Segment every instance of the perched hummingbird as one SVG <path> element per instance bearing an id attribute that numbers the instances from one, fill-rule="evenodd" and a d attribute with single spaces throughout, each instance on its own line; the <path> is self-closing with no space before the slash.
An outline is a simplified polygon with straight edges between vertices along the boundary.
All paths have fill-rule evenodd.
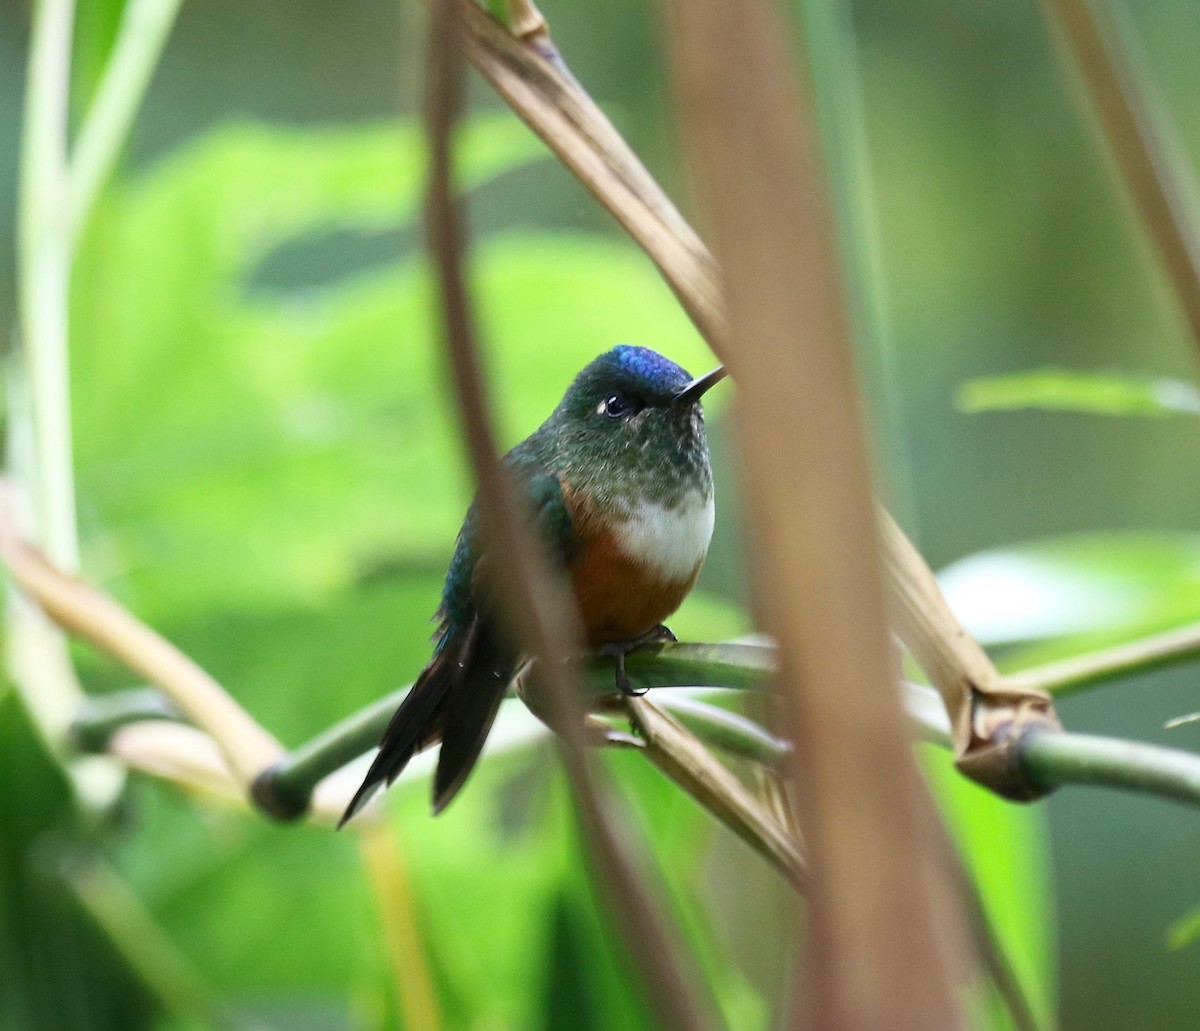
<path id="1" fill-rule="evenodd" d="M 648 348 L 620 345 L 586 365 L 547 420 L 503 459 L 522 487 L 545 545 L 570 579 L 588 646 L 617 656 L 617 686 L 628 692 L 622 656 L 645 641 L 670 634 L 659 624 L 677 609 L 694 585 L 707 552 L 714 524 L 713 484 L 700 397 L 726 374 L 722 367 L 694 380 L 678 365 Z M 442 811 L 463 785 L 475 763 L 521 657 L 501 633 L 495 615 L 489 611 L 486 551 L 481 550 L 476 505 L 470 506 L 444 584 L 434 655 L 385 728 L 378 753 L 340 823 L 350 820 L 382 784 L 393 782 L 417 750 L 441 740 L 433 791 L 434 813 Z"/>

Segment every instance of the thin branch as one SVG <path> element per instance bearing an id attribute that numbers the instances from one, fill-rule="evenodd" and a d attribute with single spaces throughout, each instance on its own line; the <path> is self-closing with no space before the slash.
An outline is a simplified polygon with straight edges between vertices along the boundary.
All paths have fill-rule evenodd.
<path id="1" fill-rule="evenodd" d="M 430 966 L 430 945 L 422 940 L 406 861 L 400 844 L 391 828 L 373 823 L 363 828 L 358 837 L 361 853 L 374 897 L 380 923 L 379 931 L 385 943 L 397 1001 L 406 1031 L 438 1031 L 444 1024 Z"/>
<path id="2" fill-rule="evenodd" d="M 98 88 L 80 132 L 71 163 L 68 197 L 69 217 L 69 235 L 72 245 L 78 242 L 97 196 L 107 181 L 125 142 L 183 0 L 129 0 L 125 7 L 116 39 Z"/>
<path id="3" fill-rule="evenodd" d="M 710 746 L 726 754 L 768 767 L 774 767 L 787 762 L 793 751 L 791 743 L 767 730 L 759 724 L 738 713 L 696 699 L 663 692 L 653 702 L 694 736 L 707 751 Z"/>
<path id="4" fill-rule="evenodd" d="M 1058 695 L 1068 693 L 1161 668 L 1193 660 L 1200 656 L 1200 623 L 1194 623 L 1134 641 L 1071 657 L 1009 675 L 1008 681 Z"/>
<path id="5" fill-rule="evenodd" d="M 1078 72 L 1085 96 L 1096 116 L 1103 145 L 1112 157 L 1136 214 L 1153 245 L 1195 345 L 1200 350 L 1200 240 L 1191 221 L 1195 213 L 1189 209 L 1188 196 L 1195 193 L 1194 185 L 1183 180 L 1183 171 L 1172 155 L 1130 58 L 1113 15 L 1093 0 L 1041 0 L 1041 5 L 1069 59 Z"/>
<path id="6" fill-rule="evenodd" d="M 491 542 L 498 583 L 508 585 L 501 602 L 511 628 L 529 653 L 542 657 L 534 683 L 544 685 L 547 704 L 556 714 L 563 756 L 589 852 L 589 864 L 632 959 L 646 997 L 665 1027 L 687 1031 L 713 1027 L 715 1006 L 701 1004 L 703 982 L 685 969 L 685 954 L 632 862 L 627 845 L 622 842 L 586 760 L 582 739 L 582 712 L 577 685 L 565 661 L 570 642 L 580 640 L 574 606 L 526 527 L 510 481 L 498 461 L 488 402 L 478 364 L 474 324 L 462 269 L 462 234 L 452 186 L 452 132 L 461 104 L 461 72 L 454 40 L 463 7 L 448 0 L 434 4 L 429 63 L 430 74 L 426 116 L 431 150 L 431 174 L 427 203 L 428 243 L 437 273 L 447 348 L 467 445 L 479 487 L 478 501 L 485 534 Z"/>

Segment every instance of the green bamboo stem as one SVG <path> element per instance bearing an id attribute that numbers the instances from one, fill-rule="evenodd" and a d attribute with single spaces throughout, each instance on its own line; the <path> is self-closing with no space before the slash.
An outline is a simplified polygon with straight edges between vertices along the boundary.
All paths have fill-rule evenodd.
<path id="1" fill-rule="evenodd" d="M 703 687 L 758 691 L 767 687 L 774 668 L 774 649 L 767 645 L 673 643 L 633 653 L 627 658 L 626 670 L 635 689 L 654 689 L 663 696 L 659 703 L 706 744 L 739 758 L 772 765 L 785 759 L 792 746 L 750 719 L 692 698 L 673 697 L 669 689 Z M 256 778 L 253 789 L 256 802 L 269 813 L 281 819 L 296 819 L 306 811 L 318 782 L 375 747 L 393 713 L 408 690 L 407 685 L 362 708 L 285 755 Z M 114 730 L 131 722 L 162 719 L 166 714 L 161 697 L 150 691 L 133 691 L 90 699 L 73 726 L 73 739 L 86 751 L 101 751 Z M 902 684 L 906 711 L 915 737 L 949 747 L 949 726 L 936 691 L 923 685 Z M 613 692 L 613 668 L 609 658 L 591 659 L 580 668 L 584 687 L 600 700 Z"/>
<path id="2" fill-rule="evenodd" d="M 38 539 L 56 566 L 73 572 L 78 566 L 68 369 L 68 297 L 71 247 L 67 216 L 67 129 L 74 0 L 40 0 L 35 7 L 23 124 L 18 203 L 18 296 L 20 335 L 26 361 L 35 466 L 29 472 Z"/>
<path id="3" fill-rule="evenodd" d="M 284 819 L 295 819 L 305 813 L 316 785 L 327 776 L 376 746 L 394 711 L 408 690 L 407 686 L 378 699 L 287 754 L 256 779 L 253 789 L 256 802 L 272 815 Z M 628 656 L 626 671 L 636 689 L 702 686 L 748 689 L 764 687 L 773 666 L 773 648 L 753 645 L 670 644 Z M 663 705 L 703 741 L 743 758 L 770 763 L 780 762 L 791 746 L 745 717 L 691 699 L 674 699 Z M 614 690 L 611 659 L 594 659 L 581 668 L 585 688 L 599 697 Z M 131 719 L 140 718 L 132 705 L 123 714 Z M 76 735 L 87 735 L 84 727 Z"/>
<path id="4" fill-rule="evenodd" d="M 1033 731 L 1022 740 L 1015 752 L 1024 774 L 1047 787 L 1067 783 L 1098 785 L 1168 798 L 1193 806 L 1200 806 L 1200 756 L 1180 750 L 1144 743 L 1084 734 Z"/>
<path id="5" fill-rule="evenodd" d="M 1112 787 L 1165 797 L 1200 806 L 1200 756 L 1182 750 L 1069 732 L 1028 733 L 1015 748 L 1015 760 L 1023 773 L 1045 787 L 1076 783 Z M 327 776 L 374 746 L 406 688 L 385 696 L 292 751 L 259 780 L 270 780 L 269 792 L 297 815 L 306 809 L 314 787 Z M 763 662 L 770 649 L 757 646 L 668 645 L 657 655 L 630 656 L 629 668 L 641 670 L 637 686 L 652 681 L 657 688 L 689 686 L 698 678 L 712 684 L 717 676 L 697 677 L 695 653 L 725 653 L 718 663 L 725 669 L 735 668 L 734 654 L 745 660 L 738 681 L 743 689 L 761 688 L 767 684 Z M 164 718 L 161 701 L 143 691 L 94 699 L 76 724 L 75 739 L 90 750 L 101 750 L 111 732 L 130 722 Z M 905 706 L 913 729 L 921 737 L 949 748 L 949 728 L 935 691 L 922 685 L 904 684 Z M 721 726 L 714 742 L 741 755 L 758 752 L 764 759 L 787 743 L 765 746 L 764 741 L 779 741 L 740 717 Z M 584 685 L 597 692 L 611 691 L 611 663 L 597 659 L 583 667 Z M 663 707 L 679 717 L 679 700 L 672 699 L 669 690 L 660 690 Z M 674 651 L 683 651 L 685 658 L 676 660 Z M 714 721 L 710 711 L 705 718 L 710 727 Z M 745 739 L 735 742 L 731 739 L 740 733 Z M 689 698 L 683 706 L 696 706 Z"/>
<path id="6" fill-rule="evenodd" d="M 125 9 L 115 43 L 93 102 L 78 137 L 70 170 L 69 197 L 69 237 L 72 245 L 78 242 L 97 196 L 109 178 L 146 92 L 183 0 L 130 0 Z"/>

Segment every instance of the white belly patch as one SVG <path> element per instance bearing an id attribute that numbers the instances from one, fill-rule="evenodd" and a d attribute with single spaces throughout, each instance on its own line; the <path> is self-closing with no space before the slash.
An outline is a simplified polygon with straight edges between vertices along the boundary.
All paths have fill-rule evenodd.
<path id="1" fill-rule="evenodd" d="M 711 539 L 714 523 L 714 505 L 712 496 L 704 497 L 698 492 L 691 492 L 675 507 L 669 508 L 653 503 L 643 503 L 632 508 L 625 520 L 615 523 L 616 539 L 623 552 L 635 561 L 661 574 L 665 579 L 676 582 L 688 579 L 705 556 Z"/>

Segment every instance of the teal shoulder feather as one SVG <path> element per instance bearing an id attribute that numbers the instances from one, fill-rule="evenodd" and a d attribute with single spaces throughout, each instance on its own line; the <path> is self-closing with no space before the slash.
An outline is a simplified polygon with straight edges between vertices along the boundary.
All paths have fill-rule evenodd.
<path id="1" fill-rule="evenodd" d="M 553 560 L 565 568 L 569 564 L 572 535 L 572 518 L 558 477 L 547 469 L 528 442 L 516 448 L 505 457 L 505 464 L 517 476 L 534 526 Z M 479 610 L 481 585 L 486 575 L 486 556 L 482 552 L 477 502 L 471 504 L 461 529 L 447 575 L 438 617 L 441 621 L 440 634 L 443 644 L 447 637 L 471 624 Z"/>

